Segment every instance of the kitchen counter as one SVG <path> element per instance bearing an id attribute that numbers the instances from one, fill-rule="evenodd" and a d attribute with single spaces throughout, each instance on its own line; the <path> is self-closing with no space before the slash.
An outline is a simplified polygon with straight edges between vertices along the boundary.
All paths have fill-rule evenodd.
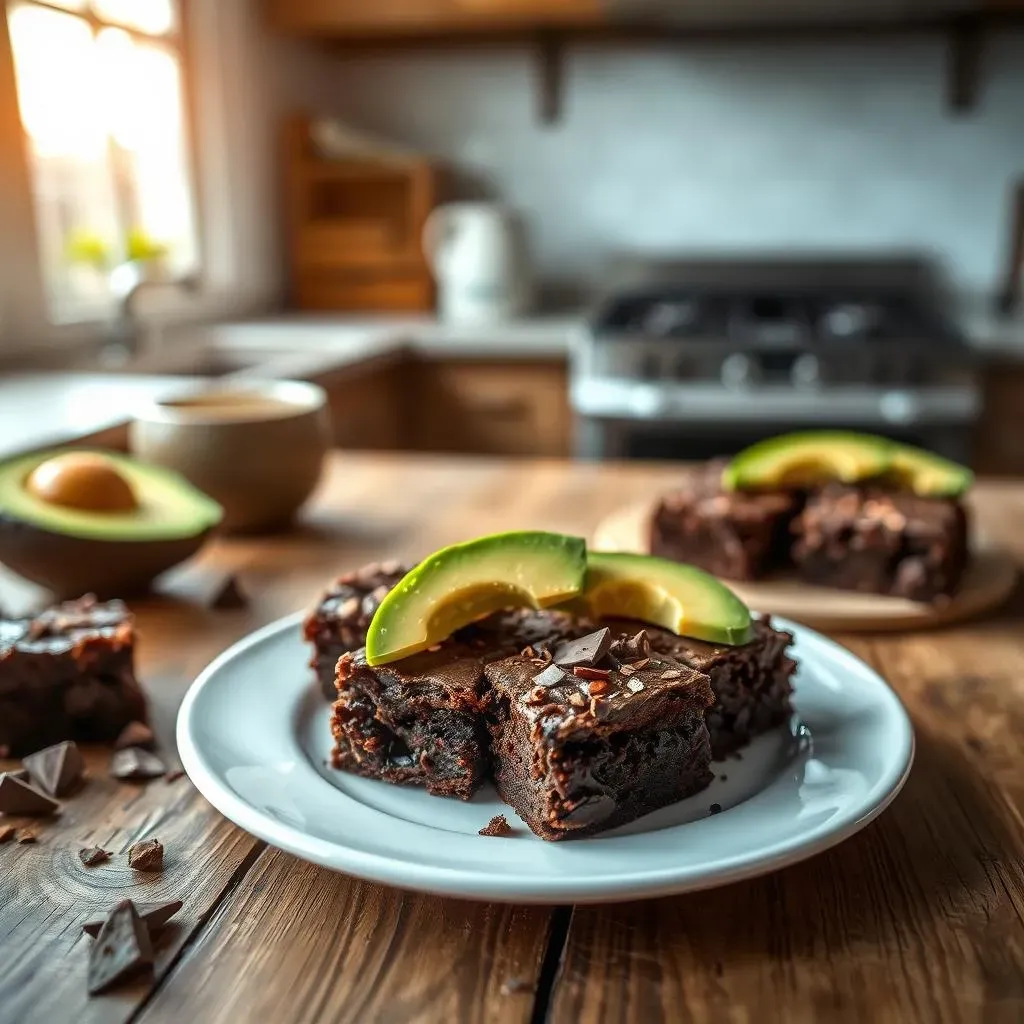
<path id="1" fill-rule="evenodd" d="M 691 895 L 607 906 L 517 907 L 441 898 L 370 884 L 314 866 L 267 846 L 221 817 L 184 779 L 141 786 L 109 777 L 107 750 L 87 750 L 89 782 L 56 819 L 37 823 L 37 846 L 1 845 L 0 935 L 9 960 L 0 977 L 0 1019 L 26 1024 L 60 1021 L 292 1021 L 545 1022 L 775 1020 L 835 1024 L 868 1021 L 1015 1021 L 1024 1018 L 1024 825 L 1024 786 L 1020 772 L 1024 663 L 1019 626 L 1024 609 L 1019 599 L 996 617 L 925 634 L 839 636 L 890 680 L 914 720 L 917 760 L 904 790 L 876 822 L 838 847 L 769 876 Z M 153 703 L 161 749 L 171 754 L 175 711 L 191 679 L 228 644 L 280 616 L 307 606 L 333 575 L 383 557 L 410 559 L 471 534 L 540 526 L 587 535 L 617 504 L 674 484 L 671 467 L 346 455 L 337 457 L 302 530 L 271 539 L 217 539 L 161 598 L 131 603 L 140 630 L 139 672 Z M 184 900 L 184 907 L 158 940 L 154 972 L 111 995 L 89 1000 L 85 985 L 87 946 L 80 923 L 123 896 Z M 981 530 L 1021 560 L 1024 486 L 981 483 L 974 494 Z M 168 852 L 161 876 L 131 877 L 123 851 L 142 836 L 159 837 Z M 208 595 L 232 574 L 250 600 L 240 609 L 212 611 Z M 83 869 L 76 851 L 95 841 L 115 853 L 99 868 Z M 587 842 L 549 850 L 588 869 Z M 255 682 L 273 700 L 273 679 Z M 533 842 L 522 836 L 480 842 Z"/>

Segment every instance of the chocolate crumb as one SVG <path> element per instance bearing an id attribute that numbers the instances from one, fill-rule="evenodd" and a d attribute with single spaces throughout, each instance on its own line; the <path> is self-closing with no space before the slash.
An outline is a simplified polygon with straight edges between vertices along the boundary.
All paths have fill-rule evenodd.
<path id="1" fill-rule="evenodd" d="M 581 693 L 576 691 L 569 695 L 568 700 L 573 707 L 580 708 L 584 707 L 586 703 L 585 699 Z"/>
<path id="2" fill-rule="evenodd" d="M 537 686 L 531 690 L 527 697 L 527 703 L 531 705 L 544 704 L 547 699 L 547 692 L 543 687 Z"/>
<path id="3" fill-rule="evenodd" d="M 158 840 L 154 839 L 139 842 L 130 847 L 128 851 L 129 866 L 135 870 L 149 872 L 163 871 L 164 848 Z"/>
<path id="4" fill-rule="evenodd" d="M 154 754 L 137 747 L 131 747 L 115 752 L 110 763 L 110 775 L 120 780 L 139 781 L 144 781 L 162 776 L 166 773 L 167 769 L 165 764 Z"/>
<path id="5" fill-rule="evenodd" d="M 714 815 L 722 812 L 722 808 L 720 804 L 716 802 L 711 804 L 709 810 L 710 814 Z"/>
<path id="6" fill-rule="evenodd" d="M 10 825 L 0 826 L 0 845 L 8 842 L 15 837 L 16 831 L 15 827 Z"/>
<path id="7" fill-rule="evenodd" d="M 532 646 L 528 646 L 521 652 L 524 657 L 532 659 L 536 657 L 536 652 Z"/>
<path id="8" fill-rule="evenodd" d="M 589 685 L 589 695 L 593 697 L 601 696 L 607 693 L 610 688 L 609 683 L 604 680 L 599 679 L 592 681 Z"/>
<path id="9" fill-rule="evenodd" d="M 610 670 L 601 669 L 583 666 L 577 666 L 573 668 L 573 674 L 579 678 L 590 680 L 599 680 L 603 681 L 609 679 L 611 674 Z"/>
<path id="10" fill-rule="evenodd" d="M 632 663 L 633 671 L 638 671 L 643 669 L 647 667 L 650 663 L 651 659 L 648 657 Z"/>
<path id="11" fill-rule="evenodd" d="M 210 607 L 216 610 L 239 610 L 248 606 L 248 599 L 241 587 L 236 576 L 231 573 L 223 582 L 220 588 L 214 595 L 210 603 Z"/>
<path id="12" fill-rule="evenodd" d="M 500 814 L 491 818 L 487 825 L 483 829 L 479 830 L 479 835 L 493 837 L 506 837 L 512 835 L 513 831 L 504 815 Z"/>
<path id="13" fill-rule="evenodd" d="M 115 741 L 115 749 L 120 750 L 132 747 L 136 747 L 144 749 L 152 749 L 155 745 L 155 735 L 148 724 L 138 721 L 134 721 L 127 724 Z"/>
<path id="14" fill-rule="evenodd" d="M 164 777 L 166 783 L 170 784 L 185 776 L 184 770 L 179 768 L 168 770 Z"/>
<path id="15" fill-rule="evenodd" d="M 725 782 L 728 780 L 728 776 L 725 774 L 721 774 L 723 775 L 719 776 L 720 781 Z"/>
<path id="16" fill-rule="evenodd" d="M 17 843 L 24 845 L 31 844 L 35 844 L 37 841 L 37 836 L 35 832 L 28 828 L 22 828 L 16 832 L 16 836 L 15 836 Z"/>
<path id="17" fill-rule="evenodd" d="M 632 665 L 628 664 L 622 664 L 619 668 L 620 673 L 625 676 L 630 676 L 634 674 L 636 670 Z"/>
<path id="18" fill-rule="evenodd" d="M 500 989 L 501 995 L 507 995 L 524 992 L 532 992 L 535 988 L 534 984 L 526 979 L 518 978 L 510 978 L 503 982 Z"/>
<path id="19" fill-rule="evenodd" d="M 660 679 L 667 681 L 676 680 L 682 678 L 682 673 L 677 670 L 669 670 L 662 673 Z"/>
<path id="20" fill-rule="evenodd" d="M 643 691 L 645 688 L 643 683 L 635 679 L 629 679 L 626 683 L 627 688 L 633 693 L 637 693 Z"/>
<path id="21" fill-rule="evenodd" d="M 87 867 L 92 867 L 105 862 L 111 858 L 111 853 L 99 847 L 82 848 L 78 852 L 82 863 Z"/>

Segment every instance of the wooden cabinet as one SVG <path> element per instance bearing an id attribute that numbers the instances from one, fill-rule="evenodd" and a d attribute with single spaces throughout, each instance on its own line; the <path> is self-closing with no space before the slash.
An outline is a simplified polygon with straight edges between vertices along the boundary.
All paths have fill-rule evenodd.
<path id="1" fill-rule="evenodd" d="M 568 27 L 597 23 L 603 19 L 602 7 L 597 0 L 376 0 L 372 3 L 362 0 L 268 0 L 269 15 L 274 26 L 283 30 L 305 34 L 344 36 L 422 35 L 482 31 L 497 31 L 549 26 Z"/>
<path id="2" fill-rule="evenodd" d="M 984 382 L 984 407 L 976 438 L 974 466 L 978 475 L 1024 476 L 1024 362 L 1011 360 L 994 360 L 986 366 Z"/>
<path id="3" fill-rule="evenodd" d="M 418 362 L 407 382 L 411 413 L 410 447 L 417 450 L 519 456 L 563 456 L 569 453 L 571 425 L 565 360 L 507 361 L 444 359 Z"/>
<path id="4" fill-rule="evenodd" d="M 405 363 L 402 357 L 387 356 L 353 368 L 343 368 L 317 377 L 316 381 L 327 391 L 332 421 L 335 446 L 353 450 L 400 450 L 406 447 L 408 431 L 405 395 Z"/>

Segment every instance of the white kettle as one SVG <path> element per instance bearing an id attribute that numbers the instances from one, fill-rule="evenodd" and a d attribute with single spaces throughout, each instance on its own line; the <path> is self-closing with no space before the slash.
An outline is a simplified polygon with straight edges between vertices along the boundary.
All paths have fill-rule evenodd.
<path id="1" fill-rule="evenodd" d="M 424 248 L 438 285 L 438 305 L 441 319 L 448 322 L 483 324 L 505 321 L 523 315 L 529 308 L 531 286 L 523 225 L 513 210 L 498 203 L 462 202 L 437 207 L 428 217 L 424 231 Z"/>

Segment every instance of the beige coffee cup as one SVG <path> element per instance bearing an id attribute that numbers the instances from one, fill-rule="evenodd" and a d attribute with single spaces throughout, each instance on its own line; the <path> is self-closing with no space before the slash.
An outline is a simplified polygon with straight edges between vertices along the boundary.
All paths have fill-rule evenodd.
<path id="1" fill-rule="evenodd" d="M 140 412 L 129 427 L 131 452 L 145 461 L 173 469 L 222 505 L 225 511 L 223 529 L 234 532 L 272 531 L 287 527 L 315 489 L 322 473 L 331 438 L 327 393 L 313 383 L 279 380 L 225 383 L 192 395 L 161 401 Z"/>

